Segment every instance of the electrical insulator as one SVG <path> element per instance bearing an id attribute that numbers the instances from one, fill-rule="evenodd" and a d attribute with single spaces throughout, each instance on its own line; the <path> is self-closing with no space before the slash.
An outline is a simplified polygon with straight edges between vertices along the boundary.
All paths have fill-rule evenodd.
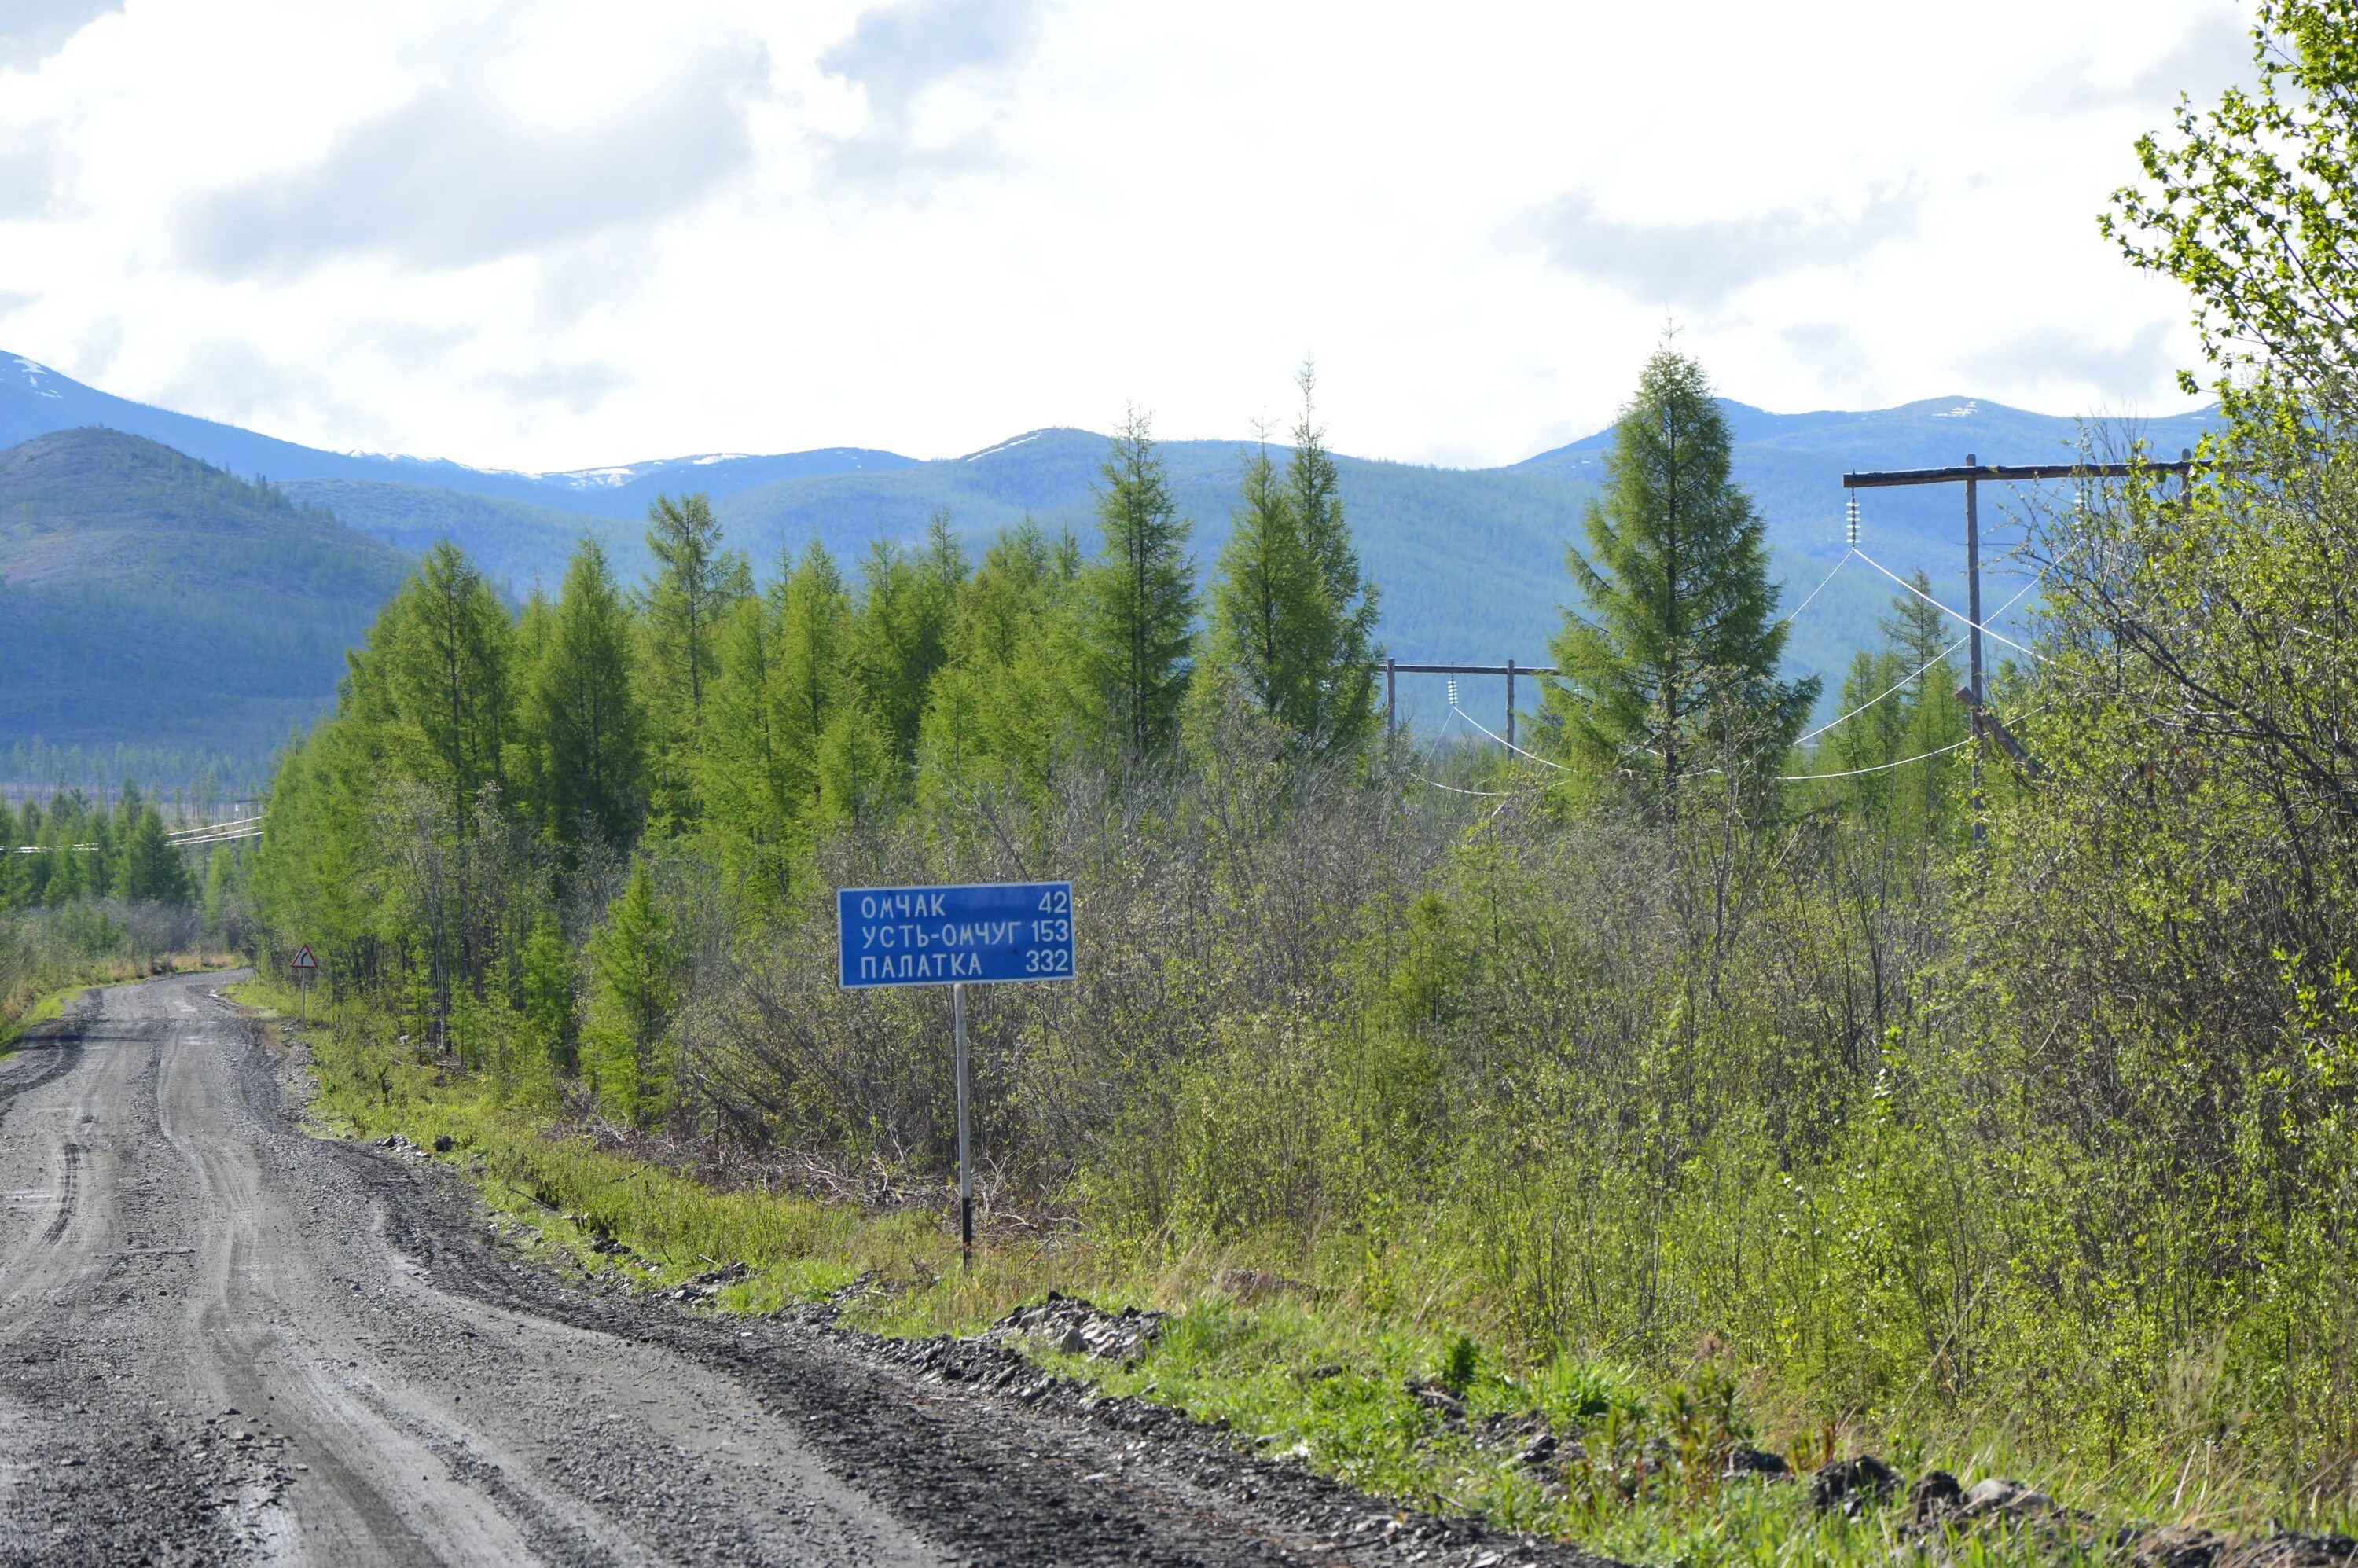
<path id="1" fill-rule="evenodd" d="M 1847 527 L 1847 541 L 1849 547 L 1855 549 L 1859 539 L 1859 512 L 1857 500 L 1855 492 L 1847 500 L 1846 522 Z"/>
<path id="2" fill-rule="evenodd" d="M 1447 694 L 1449 706 L 1453 708 L 1458 708 L 1458 692 L 1457 682 L 1454 677 L 1447 681 Z"/>

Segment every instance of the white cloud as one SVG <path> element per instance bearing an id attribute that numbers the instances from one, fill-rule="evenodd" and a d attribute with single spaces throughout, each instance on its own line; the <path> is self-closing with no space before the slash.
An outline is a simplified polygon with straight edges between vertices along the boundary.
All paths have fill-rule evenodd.
<path id="1" fill-rule="evenodd" d="M 100 16 L 122 11 L 124 0 L 12 0 L 5 11 L 0 11 L 0 69 L 34 66 L 59 51 L 78 33 Z"/>
<path id="2" fill-rule="evenodd" d="M 623 224 L 652 222 L 687 206 L 742 168 L 752 155 L 745 121 L 750 102 L 765 89 L 766 65 L 752 40 L 731 39 L 637 87 L 633 96 L 585 124 L 535 124 L 506 103 L 489 73 L 431 90 L 342 134 L 323 161 L 233 188 L 200 203 L 184 232 L 190 261 L 221 277 L 300 272 L 339 255 L 382 253 L 419 269 L 443 268 L 538 251 Z"/>
<path id="3" fill-rule="evenodd" d="M 0 345 L 140 395 L 325 446 L 400 449 L 506 467 L 575 468 L 655 453 L 866 444 L 947 455 L 1050 422 L 1106 426 L 1129 398 L 1152 406 L 1165 434 L 1231 436 L 1289 401 L 1291 367 L 1314 351 L 1333 437 L 1344 449 L 1417 460 L 1509 461 L 1606 421 L 1670 310 L 1728 392 L 1778 408 L 1866 405 L 1954 391 L 2055 410 L 2177 406 L 2169 372 L 2192 358 L 2181 297 L 2130 272 L 2093 230 L 2107 192 L 2135 176 L 2132 139 L 2236 70 L 2236 10 L 2224 0 L 1992 0 L 1974 36 L 2039 38 L 2038 51 L 1971 48 L 1946 17 L 1855 0 L 1790 8 L 1737 5 L 1120 5 L 1118 0 L 823 0 L 791 7 L 739 0 L 648 7 L 614 0 L 417 0 L 399 7 L 321 6 L 306 0 L 135 1 L 12 67 L 0 100 Z M 68 21 L 104 6 L 49 5 Z"/>
<path id="4" fill-rule="evenodd" d="M 1570 193 L 1547 205 L 1533 216 L 1534 232 L 1551 259 L 1568 271 L 1617 283 L 1643 301 L 1661 300 L 1672 308 L 1714 307 L 1747 284 L 1813 265 L 1862 265 L 1885 241 L 1904 238 L 1914 229 L 1921 202 L 1917 191 L 1906 188 L 1894 194 L 1873 193 L 1855 214 L 1841 214 L 1785 210 L 1757 215 L 1648 224 L 1623 223 L 1600 211 L 1585 193 Z"/>

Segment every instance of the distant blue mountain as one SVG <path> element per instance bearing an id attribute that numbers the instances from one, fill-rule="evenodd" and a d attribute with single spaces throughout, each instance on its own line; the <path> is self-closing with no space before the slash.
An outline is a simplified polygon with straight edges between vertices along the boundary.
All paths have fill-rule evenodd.
<path id="1" fill-rule="evenodd" d="M 1094 541 L 1093 494 L 1108 438 L 1071 427 L 1031 431 L 959 458 L 928 460 L 853 447 L 765 456 L 710 454 L 543 475 L 483 470 L 442 460 L 326 452 L 107 395 L 27 361 L 0 356 L 0 448 L 40 433 L 93 424 L 144 436 L 245 477 L 265 476 L 293 498 L 330 507 L 350 527 L 412 551 L 450 536 L 515 591 L 556 584 L 579 537 L 598 536 L 626 579 L 645 573 L 644 514 L 655 494 L 702 491 L 761 575 L 816 536 L 850 567 L 874 540 L 914 541 L 942 510 L 977 554 L 991 535 L 1025 516 Z M 1563 557 L 1603 477 L 1609 429 L 1502 469 L 1451 470 L 1347 457 L 1339 460 L 1345 495 L 1368 570 L 1381 590 L 1382 638 L 1398 658 L 1425 662 L 1542 662 L 1571 591 Z M 1844 471 L 1988 462 L 2069 461 L 2091 436 L 2105 449 L 2139 438 L 2162 456 L 2194 444 L 2214 416 L 2212 410 L 2093 431 L 2081 422 L 1957 395 L 1877 410 L 1777 414 L 1729 400 L 1736 476 L 1759 503 L 1789 608 L 1801 602 L 1844 554 Z M 1893 570 L 1927 569 L 1941 598 L 1963 603 L 1962 495 L 1955 486 L 1862 492 L 1863 546 Z M 1894 588 L 1855 563 L 1834 579 L 1794 623 L 1787 658 L 1793 672 L 1826 675 L 1829 703 L 1854 651 L 1877 643 Z M 1244 443 L 1176 439 L 1162 446 L 1183 511 L 1195 521 L 1193 553 L 1207 575 L 1228 532 Z M 1982 496 L 1990 604 L 2000 603 L 2026 580 L 2005 559 L 2024 495 L 1993 485 Z M 1412 682 L 1403 695 L 1417 714 L 1436 717 L 1439 682 Z"/>
<path id="2" fill-rule="evenodd" d="M 0 449 L 35 436 L 81 427 L 99 427 L 144 437 L 244 478 L 265 477 L 273 481 L 336 480 L 438 489 L 596 516 L 641 520 L 656 493 L 702 491 L 716 500 L 750 488 L 812 475 L 886 470 L 914 466 L 916 460 L 884 451 L 841 448 L 764 456 L 710 454 L 546 474 L 479 469 L 443 460 L 325 451 L 117 397 L 84 385 L 27 358 L 0 353 Z"/>

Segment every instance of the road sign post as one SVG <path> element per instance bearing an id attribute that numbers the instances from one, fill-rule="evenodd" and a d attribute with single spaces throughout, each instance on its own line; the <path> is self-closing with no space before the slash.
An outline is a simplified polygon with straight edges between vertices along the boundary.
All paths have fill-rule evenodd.
<path id="1" fill-rule="evenodd" d="M 1077 971 L 1070 882 L 1050 882 L 839 890 L 838 894 L 839 985 L 848 989 L 947 984 L 952 989 L 962 1255 L 970 1268 L 973 1238 L 973 1195 L 966 986 L 971 983 L 1019 983 L 1072 979 Z"/>
<path id="2" fill-rule="evenodd" d="M 306 942 L 291 961 L 290 966 L 298 985 L 298 1022 L 308 1026 L 308 997 L 312 980 L 319 968 L 318 960 L 310 945 Z"/>

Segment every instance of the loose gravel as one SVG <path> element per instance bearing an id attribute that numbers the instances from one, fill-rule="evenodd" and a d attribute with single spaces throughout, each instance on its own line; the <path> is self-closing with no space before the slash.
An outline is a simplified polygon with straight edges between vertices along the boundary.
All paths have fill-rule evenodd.
<path id="1" fill-rule="evenodd" d="M 849 1331 L 817 1310 L 749 1321 L 563 1280 L 507 1244 L 456 1175 L 440 1163 L 306 1135 L 289 1117 L 290 1064 L 201 977 L 95 992 L 0 1065 L 0 1564 L 312 1563 L 1308 1564 L 1597 1565 L 1579 1552 L 1389 1507 L 1152 1403 L 1108 1398 L 1039 1370 L 1000 1339 L 893 1341 Z"/>

